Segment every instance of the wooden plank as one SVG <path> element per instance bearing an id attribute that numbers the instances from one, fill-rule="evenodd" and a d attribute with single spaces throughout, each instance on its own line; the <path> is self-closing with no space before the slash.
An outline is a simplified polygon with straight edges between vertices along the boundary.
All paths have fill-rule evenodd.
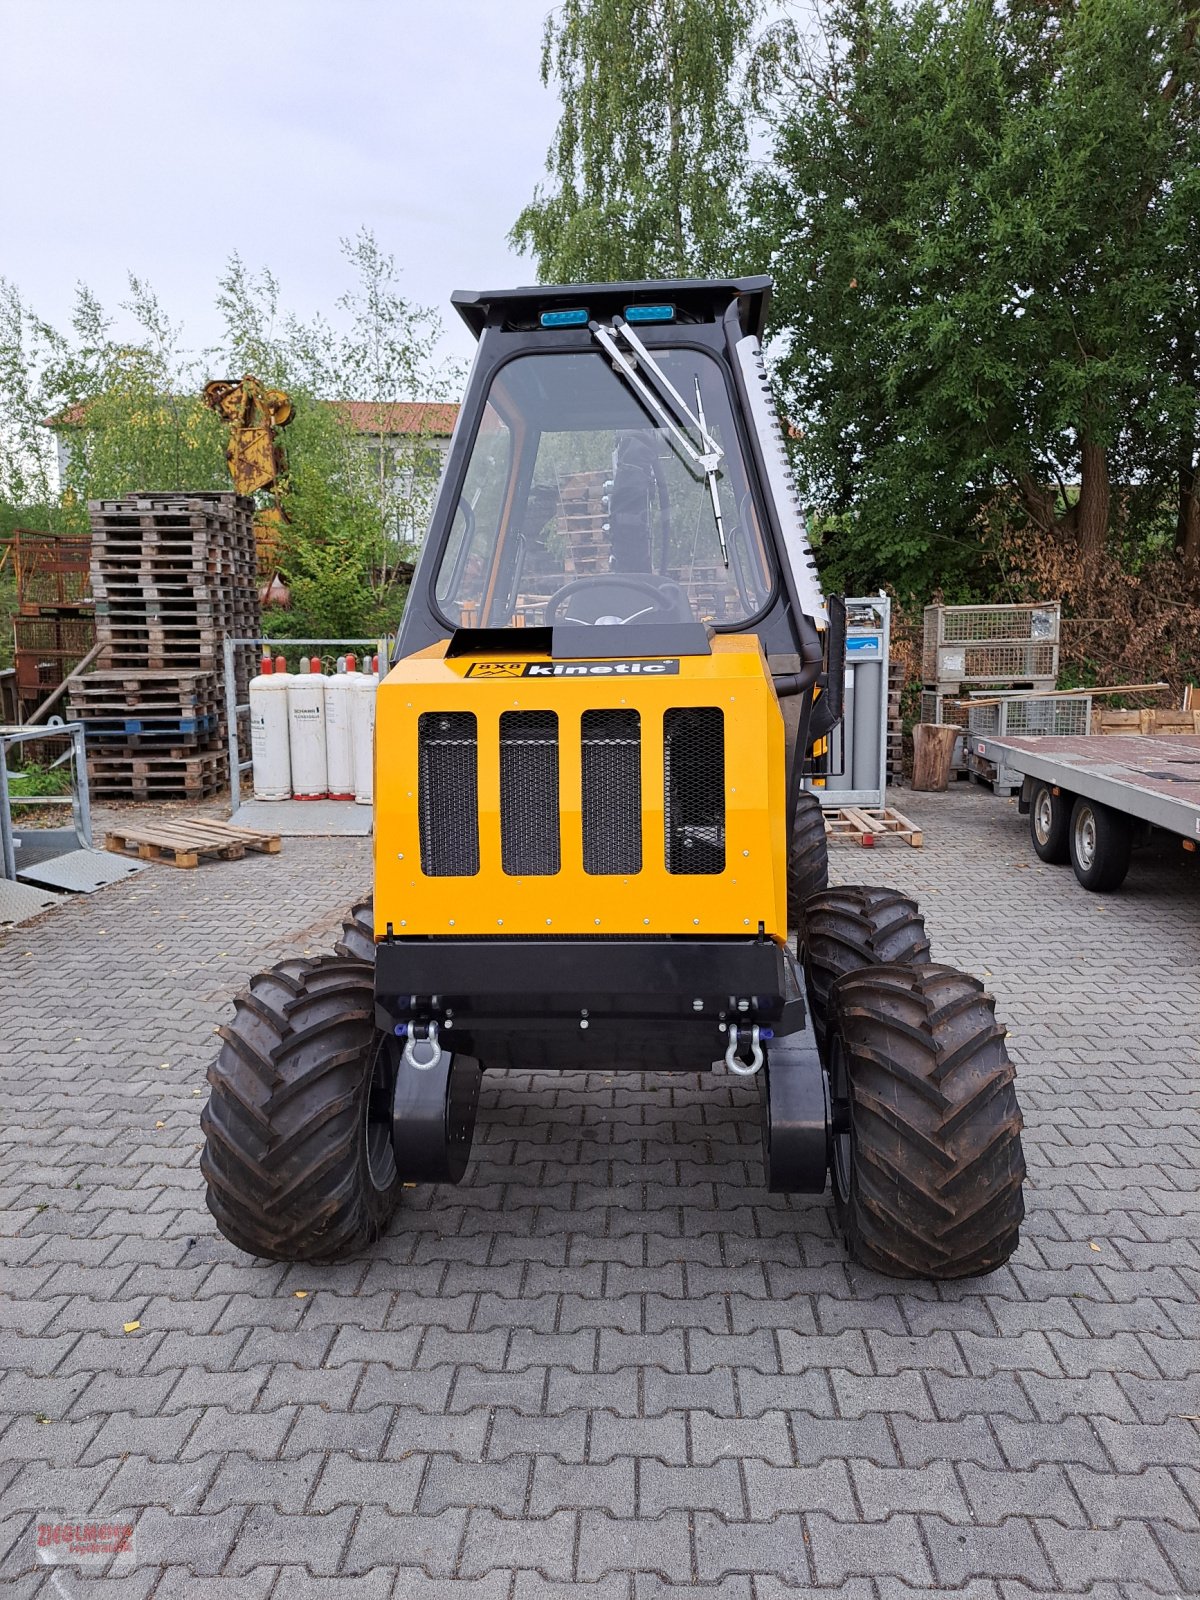
<path id="1" fill-rule="evenodd" d="M 1088 696 L 1096 697 L 1120 693 L 1147 693 L 1169 689 L 1170 685 L 1165 680 L 1152 683 L 1128 684 L 1060 690 L 1032 690 L 1018 694 L 1007 694 L 997 698 L 980 698 L 960 699 L 955 702 L 958 706 L 973 707 L 983 707 L 1029 700 L 1082 698 Z"/>

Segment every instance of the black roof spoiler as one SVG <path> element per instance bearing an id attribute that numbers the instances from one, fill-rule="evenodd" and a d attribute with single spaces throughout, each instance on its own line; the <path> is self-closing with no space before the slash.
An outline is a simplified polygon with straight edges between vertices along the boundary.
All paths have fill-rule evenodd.
<path id="1" fill-rule="evenodd" d="M 533 286 L 491 291 L 454 291 L 450 300 L 477 339 L 487 327 L 525 329 L 534 326 L 542 311 L 585 307 L 591 316 L 602 321 L 623 313 L 626 305 L 662 302 L 676 306 L 680 321 L 721 321 L 731 302 L 736 301 L 743 331 L 761 338 L 773 290 L 773 280 L 767 274 L 743 278 L 657 280 L 622 283 Z"/>

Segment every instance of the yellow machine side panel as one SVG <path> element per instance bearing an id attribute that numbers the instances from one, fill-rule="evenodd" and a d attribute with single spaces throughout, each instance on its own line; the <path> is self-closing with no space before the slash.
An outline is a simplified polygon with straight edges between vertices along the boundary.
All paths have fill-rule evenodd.
<path id="1" fill-rule="evenodd" d="M 786 936 L 785 731 L 764 657 L 755 636 L 716 636 L 710 656 L 681 657 L 670 676 L 650 657 L 612 673 L 572 675 L 564 669 L 582 664 L 521 655 L 518 632 L 511 660 L 460 657 L 449 660 L 424 652 L 396 663 L 378 687 L 376 732 L 374 921 L 380 938 L 390 922 L 397 936 L 698 934 L 737 935 L 756 932 L 761 922 L 769 936 Z M 672 874 L 666 868 L 663 718 L 668 709 L 687 706 L 720 707 L 724 719 L 726 827 L 724 871 L 716 874 Z M 588 874 L 583 867 L 581 719 L 584 710 L 635 709 L 641 717 L 642 869 L 635 874 Z M 479 871 L 471 876 L 425 876 L 422 866 L 418 803 L 418 718 L 436 712 L 473 712 L 478 722 Z M 553 875 L 512 876 L 503 872 L 501 856 L 499 718 L 509 710 L 554 712 L 558 718 L 559 803 L 561 870 Z M 533 665 L 563 669 L 559 675 L 526 675 Z"/>

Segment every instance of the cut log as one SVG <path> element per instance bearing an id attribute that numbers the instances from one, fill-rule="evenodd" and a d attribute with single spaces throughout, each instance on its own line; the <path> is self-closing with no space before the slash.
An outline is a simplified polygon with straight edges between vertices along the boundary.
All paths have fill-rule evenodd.
<path id="1" fill-rule="evenodd" d="M 950 724 L 918 724 L 913 728 L 914 756 L 912 787 L 915 791 L 924 792 L 944 791 L 948 785 L 955 743 L 964 730 Z"/>

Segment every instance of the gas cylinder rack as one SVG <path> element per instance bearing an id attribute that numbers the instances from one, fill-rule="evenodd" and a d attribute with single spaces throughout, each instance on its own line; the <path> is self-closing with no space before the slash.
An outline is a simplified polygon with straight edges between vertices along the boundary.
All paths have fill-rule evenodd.
<path id="1" fill-rule="evenodd" d="M 275 654 L 285 650 L 294 653 L 297 649 L 325 651 L 363 648 L 369 653 L 378 652 L 381 662 L 387 663 L 386 640 L 360 638 L 297 638 L 227 637 L 224 642 L 225 662 L 225 719 L 228 732 L 228 756 L 231 811 L 236 814 L 242 799 L 242 775 L 251 769 L 253 762 L 242 755 L 238 735 L 238 715 L 249 712 L 248 683 L 244 702 L 239 699 L 233 666 L 238 651 L 250 647 Z"/>
<path id="2" fill-rule="evenodd" d="M 887 780 L 888 699 L 890 630 L 890 600 L 886 594 L 846 599 L 846 641 L 843 719 L 833 732 L 827 756 L 817 759 L 816 768 L 810 783 L 826 811 L 847 807 L 882 808 Z"/>

